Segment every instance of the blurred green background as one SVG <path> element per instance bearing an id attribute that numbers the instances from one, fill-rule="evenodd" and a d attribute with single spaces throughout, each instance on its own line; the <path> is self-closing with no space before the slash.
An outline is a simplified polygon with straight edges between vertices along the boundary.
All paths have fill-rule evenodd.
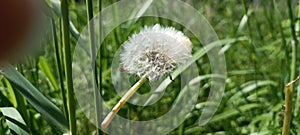
<path id="1" fill-rule="evenodd" d="M 200 76 L 209 76 L 201 82 L 199 98 L 193 110 L 179 127 L 173 130 L 170 135 L 184 134 L 188 135 L 199 134 L 221 134 L 251 134 L 268 135 L 281 134 L 283 123 L 282 106 L 284 102 L 284 95 L 285 85 L 296 78 L 300 71 L 300 48 L 299 44 L 300 24 L 299 1 L 295 0 L 198 0 L 182 0 L 198 10 L 209 21 L 222 43 L 221 51 L 225 53 L 227 70 L 226 86 L 224 96 L 218 110 L 209 123 L 203 126 L 198 126 L 198 120 L 209 92 L 211 84 L 210 80 L 210 63 L 206 54 L 196 61 Z M 116 0 L 102 0 L 98 1 L 70 0 L 68 5 L 70 21 L 73 27 L 68 31 L 64 31 L 63 26 L 65 20 L 61 11 L 60 2 L 55 0 L 44 0 L 47 7 L 44 12 L 47 26 L 46 37 L 39 45 L 40 50 L 35 56 L 28 55 L 17 64 L 12 65 L 19 71 L 13 71 L 13 66 L 4 70 L 0 84 L 0 134 L 61 134 L 68 131 L 69 112 L 67 108 L 67 101 L 69 97 L 67 93 L 70 89 L 66 73 L 70 65 L 66 61 L 66 56 L 71 56 L 76 44 L 80 33 L 88 23 L 92 13 L 96 15 L 102 9 L 118 1 Z M 104 40 L 105 47 L 101 48 L 102 52 L 97 52 L 96 75 L 99 91 L 108 105 L 113 107 L 120 98 L 116 93 L 112 83 L 110 67 L 116 51 L 130 35 L 140 30 L 143 26 L 158 23 L 165 26 L 172 26 L 189 36 L 194 45 L 193 53 L 202 49 L 199 41 L 182 26 L 169 20 L 152 17 L 142 17 L 129 27 L 127 23 L 122 24 L 112 31 Z M 152 106 L 144 108 L 128 104 L 124 106 L 118 114 L 126 118 L 137 120 L 144 120 L 156 118 L 166 113 L 180 92 L 171 89 L 175 87 L 181 87 L 178 77 L 166 91 L 162 99 Z M 77 134 L 102 134 L 84 115 L 76 101 L 70 105 L 75 107 Z M 300 86 L 295 82 L 293 94 L 293 110 L 290 134 L 298 134 L 300 123 L 299 109 L 300 105 Z M 63 36 L 63 32 L 70 35 L 70 51 L 66 52 L 65 47 L 66 43 Z M 139 93 L 147 92 L 147 85 L 141 89 Z M 23 117 L 24 122 L 20 122 L 17 116 Z M 138 78 L 132 77 L 132 85 Z M 8 110 L 6 107 L 13 107 Z M 88 5 L 89 1 L 93 5 Z M 86 10 L 90 8 L 90 13 Z M 75 79 L 73 83 L 78 83 Z M 11 113 L 17 111 L 17 114 Z"/>

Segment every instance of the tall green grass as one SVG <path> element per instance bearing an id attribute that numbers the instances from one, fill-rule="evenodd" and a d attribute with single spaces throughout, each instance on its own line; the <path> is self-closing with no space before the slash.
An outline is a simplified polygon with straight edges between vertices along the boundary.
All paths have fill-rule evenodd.
<path id="1" fill-rule="evenodd" d="M 145 25 L 150 25 L 156 23 L 172 26 L 185 32 L 191 39 L 194 45 L 193 52 L 201 80 L 200 92 L 198 101 L 194 108 L 183 123 L 169 134 L 278 134 L 282 133 L 283 122 L 282 107 L 285 97 L 285 85 L 299 74 L 300 59 L 299 50 L 299 26 L 300 6 L 296 6 L 297 0 L 277 1 L 239 1 L 183 0 L 193 6 L 206 17 L 216 31 L 223 45 L 221 50 L 225 53 L 228 73 L 225 94 L 216 114 L 208 124 L 202 127 L 198 127 L 198 119 L 202 112 L 211 84 L 210 65 L 206 52 L 195 37 L 187 30 L 179 24 L 162 18 L 148 17 L 143 17 L 139 19 L 121 24 L 106 37 L 99 52 L 93 52 L 95 45 L 92 38 L 90 42 L 92 55 L 96 61 L 93 75 L 96 81 L 92 82 L 96 93 L 99 92 L 105 101 L 105 104 L 111 107 L 118 101 L 119 97 L 116 93 L 112 83 L 110 66 L 115 53 L 122 43 L 132 34 Z M 42 51 L 36 56 L 28 56 L 25 62 L 4 68 L 1 76 L 0 85 L 0 134 L 7 134 L 14 133 L 18 130 L 17 134 L 60 134 L 70 132 L 74 134 L 104 134 L 87 119 L 81 109 L 77 107 L 73 91 L 73 83 L 71 67 L 72 53 L 79 37 L 79 33 L 86 26 L 93 16 L 115 1 L 102 0 L 98 1 L 92 0 L 80 1 L 70 0 L 64 0 L 60 2 L 53 0 L 45 0 L 49 8 L 46 13 L 50 28 L 45 40 L 41 43 Z M 137 120 L 147 120 L 159 117 L 169 110 L 179 91 L 174 91 L 175 88 L 180 87 L 180 83 L 176 80 L 166 91 L 161 100 L 149 107 L 142 107 L 126 104 L 118 114 L 126 118 Z M 292 98 L 293 114 L 292 112 L 289 134 L 298 134 L 300 125 L 299 119 L 300 95 L 298 90 L 294 90 Z M 118 13 L 121 9 L 115 8 L 114 20 L 118 21 Z M 295 82 L 294 89 L 298 89 L 299 82 Z M 19 112 L 11 116 L 6 112 Z M 101 110 L 102 105 L 98 105 L 96 110 Z M 93 33 L 93 26 L 90 26 L 90 32 Z M 17 116 L 23 119 L 14 120 Z M 101 116 L 94 116 L 99 120 Z"/>

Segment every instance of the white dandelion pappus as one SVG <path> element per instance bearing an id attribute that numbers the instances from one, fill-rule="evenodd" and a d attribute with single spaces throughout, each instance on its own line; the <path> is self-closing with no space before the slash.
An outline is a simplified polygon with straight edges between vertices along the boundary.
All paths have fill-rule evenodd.
<path id="1" fill-rule="evenodd" d="M 171 72 L 175 68 L 184 63 L 191 57 L 192 44 L 188 37 L 187 37 L 181 32 L 172 27 L 163 27 L 157 24 L 152 27 L 144 27 L 139 33 L 132 36 L 122 45 L 124 50 L 120 55 L 121 57 L 121 63 L 124 69 L 128 72 L 132 74 L 136 74 L 140 77 L 145 76 L 151 81 L 158 80 L 164 75 Z"/>

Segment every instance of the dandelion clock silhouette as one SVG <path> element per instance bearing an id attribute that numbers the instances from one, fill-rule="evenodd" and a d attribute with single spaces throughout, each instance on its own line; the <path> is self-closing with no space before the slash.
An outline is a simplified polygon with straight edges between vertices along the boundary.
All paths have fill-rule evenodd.
<path id="1" fill-rule="evenodd" d="M 2 0 L 0 3 L 0 18 L 1 16 L 0 27 L 1 31 L 0 32 L 0 62 L 6 61 L 10 61 L 16 58 L 20 53 L 21 52 L 27 48 L 24 46 L 29 34 L 34 22 L 34 18 L 36 18 L 37 10 L 36 6 L 34 6 L 35 4 L 30 0 Z"/>

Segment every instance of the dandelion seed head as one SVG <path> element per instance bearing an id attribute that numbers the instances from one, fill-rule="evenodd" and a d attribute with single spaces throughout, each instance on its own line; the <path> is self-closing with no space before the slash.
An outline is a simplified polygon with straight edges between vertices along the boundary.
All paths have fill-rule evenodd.
<path id="1" fill-rule="evenodd" d="M 188 37 L 187 37 L 181 32 L 172 27 L 163 27 L 157 24 L 152 27 L 145 27 L 138 33 L 133 35 L 122 45 L 124 50 L 120 55 L 121 59 L 121 63 L 124 69 L 129 73 L 138 75 L 139 77 L 146 76 L 151 81 L 157 80 L 166 74 L 172 71 L 180 65 L 185 63 L 191 56 L 192 45 Z"/>

